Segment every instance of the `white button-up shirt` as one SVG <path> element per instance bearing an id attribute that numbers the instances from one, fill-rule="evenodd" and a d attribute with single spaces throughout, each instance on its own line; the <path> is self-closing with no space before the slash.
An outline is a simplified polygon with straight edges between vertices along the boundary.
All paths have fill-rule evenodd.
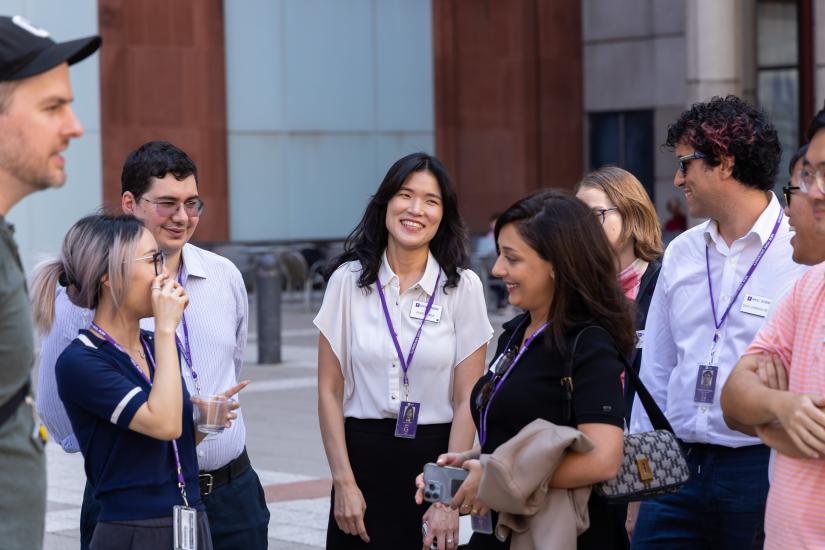
<path id="1" fill-rule="evenodd" d="M 706 256 L 707 247 L 717 315 L 719 321 L 760 250 L 769 237 L 781 210 L 778 199 L 772 192 L 770 202 L 748 233 L 728 246 L 720 235 L 715 221 L 710 220 L 687 231 L 675 239 L 665 251 L 662 267 L 646 320 L 644 348 L 640 370 L 641 379 L 665 414 L 679 439 L 689 442 L 717 444 L 735 448 L 760 443 L 759 439 L 729 429 L 725 424 L 719 402 L 721 390 L 733 368 L 765 321 L 765 316 L 740 311 L 750 295 L 776 302 L 807 268 L 793 262 L 787 216 L 783 216 L 778 232 L 750 279 L 736 299 L 720 329 L 714 364 L 718 365 L 713 403 L 696 403 L 694 399 L 700 365 L 708 364 L 716 330 L 709 292 Z M 635 433 L 653 429 L 637 396 L 633 406 L 630 430 Z"/>
<path id="2" fill-rule="evenodd" d="M 462 270 L 457 287 L 445 289 L 446 276 L 442 273 L 433 305 L 440 307 L 440 319 L 425 321 L 418 346 L 408 370 L 409 386 L 409 399 L 405 399 L 402 368 L 386 322 L 378 292 L 374 284 L 368 289 L 361 289 L 356 285 L 362 269 L 358 262 L 349 262 L 339 267 L 330 278 L 321 309 L 313 322 L 329 342 L 341 366 L 345 383 L 343 408 L 344 416 L 365 419 L 396 418 L 402 400 L 421 403 L 418 422 L 423 425 L 451 422 L 453 417 L 452 398 L 454 368 L 493 337 L 493 329 L 488 320 L 482 284 L 474 271 Z M 424 275 L 419 282 L 401 293 L 397 276 L 391 269 L 384 254 L 379 273 L 379 279 L 386 297 L 387 307 L 405 359 L 422 320 L 412 317 L 414 302 L 426 303 L 434 289 L 441 268 L 430 253 Z"/>
<path id="3" fill-rule="evenodd" d="M 228 259 L 186 243 L 183 249 L 184 285 L 190 300 L 185 312 L 188 328 L 193 365 L 198 375 L 198 386 L 204 394 L 211 395 L 222 393 L 236 384 L 243 362 L 248 320 L 248 303 L 247 294 L 240 272 Z M 58 394 L 55 373 L 56 360 L 81 329 L 88 328 L 94 317 L 94 311 L 77 307 L 70 302 L 64 289 L 60 288 L 56 296 L 54 325 L 41 346 L 37 400 L 38 411 L 51 436 L 68 452 L 79 452 L 79 446 L 62 402 Z M 245 446 L 245 428 L 242 409 L 237 409 L 238 416 L 230 428 L 220 433 L 207 436 L 197 447 L 199 468 L 207 472 L 220 468 L 239 456 Z M 198 394 L 190 371 L 181 355 L 181 370 L 190 395 Z M 141 328 L 154 331 L 154 321 L 150 318 L 141 320 Z M 176 331 L 181 342 L 185 341 L 181 325 Z"/>

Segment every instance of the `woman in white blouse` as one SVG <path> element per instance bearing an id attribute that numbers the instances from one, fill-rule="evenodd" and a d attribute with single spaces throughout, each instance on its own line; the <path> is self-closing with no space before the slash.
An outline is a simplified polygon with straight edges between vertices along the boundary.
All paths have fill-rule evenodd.
<path id="1" fill-rule="evenodd" d="M 332 263 L 323 304 L 314 322 L 320 331 L 318 386 L 321 431 L 333 481 L 327 548 L 421 549 L 423 544 L 422 523 L 427 525 L 426 541 L 436 540 L 440 548 L 455 549 L 458 543 L 458 515 L 443 506 L 419 507 L 410 496 L 409 488 L 425 463 L 446 450 L 462 450 L 472 446 L 475 432 L 469 405 L 471 388 L 484 372 L 486 347 L 494 332 L 488 320 L 481 281 L 472 271 L 462 269 L 467 263 L 466 229 L 458 213 L 457 199 L 446 170 L 438 159 L 421 152 L 403 157 L 390 168 L 359 223 L 345 242 L 345 252 Z"/>

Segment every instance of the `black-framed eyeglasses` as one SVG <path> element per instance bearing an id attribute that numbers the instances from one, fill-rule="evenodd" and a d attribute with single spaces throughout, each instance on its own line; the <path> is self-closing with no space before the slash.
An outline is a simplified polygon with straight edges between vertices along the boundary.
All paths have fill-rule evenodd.
<path id="1" fill-rule="evenodd" d="M 791 182 L 787 182 L 789 183 L 782 188 L 782 189 L 785 202 L 786 206 L 790 206 L 791 199 L 793 192 L 797 190 L 801 190 L 801 187 L 791 185 Z"/>
<path id="2" fill-rule="evenodd" d="M 162 217 L 169 217 L 177 213 L 182 205 L 187 216 L 192 217 L 198 217 L 202 214 L 204 207 L 204 203 L 202 199 L 198 198 L 193 198 L 183 202 L 167 199 L 159 199 L 155 200 L 144 197 L 141 197 L 140 200 L 144 200 L 155 205 L 157 214 Z"/>
<path id="3" fill-rule="evenodd" d="M 678 157 L 679 169 L 683 176 L 687 176 L 688 165 L 690 161 L 705 158 L 708 156 L 700 152 L 697 151 L 693 153 L 685 156 Z"/>
<path id="4" fill-rule="evenodd" d="M 165 267 L 165 259 L 166 257 L 164 251 L 158 251 L 152 254 L 133 259 L 133 261 L 149 260 L 150 258 L 154 266 L 155 275 L 157 276 L 160 275 Z"/>
<path id="5" fill-rule="evenodd" d="M 609 212 L 614 211 L 618 211 L 618 207 L 612 207 L 610 208 L 596 208 L 592 209 L 595 216 L 600 219 L 601 223 L 603 224 L 605 223 L 606 215 Z"/>

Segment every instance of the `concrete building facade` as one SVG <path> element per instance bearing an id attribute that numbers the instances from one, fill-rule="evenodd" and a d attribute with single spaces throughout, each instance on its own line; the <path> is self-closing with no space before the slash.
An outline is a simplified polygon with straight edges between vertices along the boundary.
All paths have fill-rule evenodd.
<path id="1" fill-rule="evenodd" d="M 592 168 L 608 162 L 622 165 L 637 174 L 653 196 L 659 212 L 663 214 L 667 200 L 680 194 L 671 184 L 676 166 L 671 152 L 660 147 L 665 140 L 667 127 L 691 103 L 729 94 L 737 95 L 766 109 L 778 130 L 785 154 L 780 178 L 784 178 L 788 158 L 803 142 L 806 125 L 825 100 L 825 32 L 816 32 L 816 21 L 825 21 L 825 2 L 819 0 L 583 0 L 583 26 L 587 168 Z"/>
<path id="2" fill-rule="evenodd" d="M 825 31 L 825 0 L 509 0 L 505 2 L 470 0 L 177 0 L 171 4 L 160 0 L 0 0 L 0 13 L 21 13 L 62 40 L 98 32 L 105 38 L 101 53 L 71 69 L 77 110 L 87 132 L 67 150 L 68 184 L 62 189 L 32 196 L 12 211 L 25 263 L 30 267 L 44 254 L 54 253 L 71 222 L 103 206 L 118 207 L 120 166 L 126 153 L 147 139 L 168 139 L 187 149 L 201 168 L 201 191 L 208 205 L 197 236 L 208 241 L 266 241 L 339 239 L 349 233 L 391 162 L 417 149 L 439 154 L 454 175 L 464 215 L 473 231 L 484 231 L 488 217 L 534 189 L 547 186 L 571 187 L 586 170 L 608 163 L 623 165 L 643 180 L 662 215 L 668 198 L 679 195 L 672 185 L 675 163 L 671 153 L 661 148 L 668 126 L 689 103 L 732 92 L 764 107 L 775 122 L 788 155 L 802 142 L 805 124 L 825 100 Z"/>

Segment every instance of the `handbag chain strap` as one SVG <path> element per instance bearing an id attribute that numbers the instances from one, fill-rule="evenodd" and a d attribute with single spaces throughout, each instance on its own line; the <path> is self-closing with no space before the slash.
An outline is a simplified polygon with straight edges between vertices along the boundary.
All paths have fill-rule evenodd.
<path id="1" fill-rule="evenodd" d="M 624 366 L 624 370 L 627 374 L 626 382 L 632 384 L 655 430 L 664 430 L 674 433 L 673 429 L 663 412 L 643 384 L 638 373 L 624 356 L 616 349 L 617 356 Z M 568 361 L 565 364 L 565 376 L 561 377 L 563 408 L 563 423 L 567 424 L 572 416 L 572 397 L 574 389 L 573 376 L 573 368 L 578 340 L 585 331 L 591 328 L 595 328 L 608 331 L 599 325 L 587 325 L 575 337 Z"/>

